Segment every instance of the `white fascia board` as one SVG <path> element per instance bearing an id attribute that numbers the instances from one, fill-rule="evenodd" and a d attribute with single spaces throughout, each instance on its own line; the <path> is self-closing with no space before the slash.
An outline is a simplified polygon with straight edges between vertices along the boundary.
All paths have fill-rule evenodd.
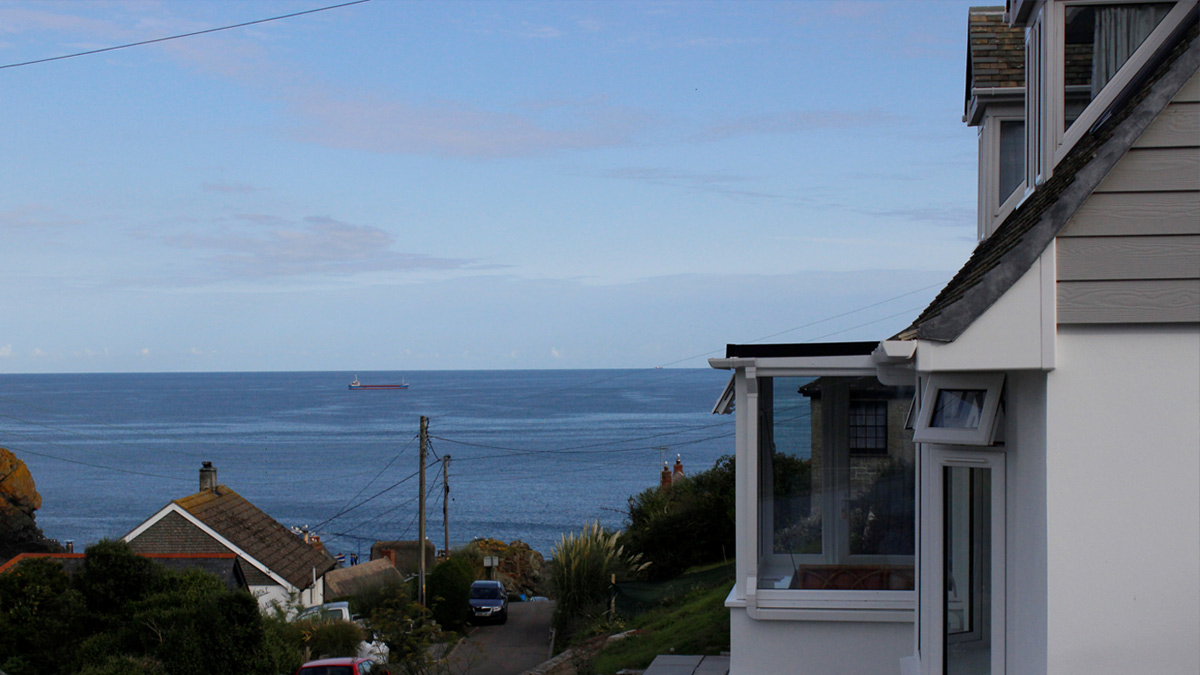
<path id="1" fill-rule="evenodd" d="M 1022 87 L 977 87 L 972 89 L 972 96 L 967 110 L 963 116 L 963 122 L 969 126 L 979 126 L 983 119 L 986 111 L 990 114 L 1011 114 L 1011 110 L 1004 110 L 998 113 L 994 110 L 998 107 L 1011 108 L 1020 108 L 1019 112 L 1023 113 L 1023 105 L 1026 88 Z"/>
<path id="2" fill-rule="evenodd" d="M 758 377 L 805 376 L 853 376 L 870 375 L 875 372 L 875 363 L 870 355 L 854 355 L 849 356 L 799 357 L 769 357 L 710 359 L 710 366 L 719 369 L 731 369 L 754 368 Z"/>
<path id="3" fill-rule="evenodd" d="M 1050 245 L 1033 265 L 953 342 L 945 343 L 919 339 L 916 351 L 916 369 L 922 373 L 963 371 L 1048 370 L 1053 368 L 1053 347 L 1046 344 L 1054 341 L 1053 306 L 1055 302 L 1054 265 L 1055 247 Z"/>
<path id="4" fill-rule="evenodd" d="M 915 355 L 917 343 L 912 340 L 886 340 L 881 342 L 871 356 L 874 362 L 878 364 L 894 364 L 906 362 L 912 359 Z"/>
<path id="5" fill-rule="evenodd" d="M 286 580 L 271 570 L 255 558 L 211 528 L 174 502 L 172 502 L 151 517 L 124 537 L 123 541 L 128 543 L 143 533 L 169 513 L 177 513 L 194 525 L 232 551 L 237 555 L 290 591 L 299 590 Z"/>
<path id="6" fill-rule="evenodd" d="M 779 357 L 738 357 L 709 360 L 710 366 L 717 369 L 732 369 L 755 368 L 759 377 L 804 376 L 857 376 L 874 374 L 875 364 L 871 355 L 850 355 L 846 356 Z"/>

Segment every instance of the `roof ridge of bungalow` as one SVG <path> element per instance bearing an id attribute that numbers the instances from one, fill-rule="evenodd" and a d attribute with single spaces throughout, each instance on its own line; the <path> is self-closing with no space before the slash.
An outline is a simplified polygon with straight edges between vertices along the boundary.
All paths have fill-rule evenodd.
<path id="1" fill-rule="evenodd" d="M 910 326 L 896 335 L 897 339 L 923 339 L 948 343 L 957 338 L 1031 267 L 1088 197 L 1200 67 L 1200 43 L 1197 39 L 1196 13 L 1193 13 L 1183 36 L 1169 48 L 1139 92 L 1125 101 L 1121 109 L 1080 143 L 1059 163 L 1053 176 L 1039 186 L 1004 222 L 991 237 L 979 243 L 969 259 Z"/>

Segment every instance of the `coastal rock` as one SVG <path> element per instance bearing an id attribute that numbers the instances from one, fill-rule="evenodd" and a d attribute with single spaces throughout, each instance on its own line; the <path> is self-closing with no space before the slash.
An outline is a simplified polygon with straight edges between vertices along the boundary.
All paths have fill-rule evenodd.
<path id="1" fill-rule="evenodd" d="M 34 513 L 42 504 L 42 499 L 35 486 L 33 478 L 26 465 L 9 450 L 0 447 L 0 562 L 23 552 L 55 552 L 61 550 L 57 543 L 47 539 L 35 523 Z"/>
<path id="2" fill-rule="evenodd" d="M 0 448 L 0 496 L 4 501 L 0 507 L 9 506 L 31 513 L 41 507 L 41 496 L 37 493 L 33 478 L 25 464 L 10 451 L 4 448 Z"/>

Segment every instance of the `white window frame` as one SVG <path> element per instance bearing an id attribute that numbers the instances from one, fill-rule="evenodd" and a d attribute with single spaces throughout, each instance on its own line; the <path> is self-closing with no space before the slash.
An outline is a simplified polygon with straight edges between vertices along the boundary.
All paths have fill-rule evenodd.
<path id="1" fill-rule="evenodd" d="M 1027 61 L 1026 74 L 1027 82 L 1036 85 L 1040 79 L 1040 118 L 1037 122 L 1041 132 L 1041 138 L 1031 138 L 1032 126 L 1028 114 L 1026 124 L 1027 144 L 1034 143 L 1027 157 L 1027 178 L 1031 175 L 1028 160 L 1036 153 L 1043 165 L 1035 182 L 1041 182 L 1053 174 L 1053 169 L 1087 133 L 1159 47 L 1195 4 L 1194 0 L 1179 1 L 1082 112 L 1069 129 L 1065 129 L 1065 15 L 1067 7 L 1083 5 L 1149 4 L 1148 0 L 1062 0 L 1048 3 L 1047 9 L 1035 21 L 1040 22 L 1043 39 L 1041 53 L 1043 57 L 1040 72 L 1035 74 Z M 1036 92 L 1027 89 L 1027 106 L 1029 98 Z M 1048 21 L 1043 20 L 1048 11 Z"/>
<path id="2" fill-rule="evenodd" d="M 760 467 L 758 460 L 758 378 L 878 376 L 876 365 L 870 356 L 829 357 L 726 359 L 721 365 L 744 370 L 737 378 L 739 404 L 734 408 L 738 418 L 738 451 L 739 470 L 749 474 L 739 479 L 738 551 L 739 557 L 737 587 L 726 604 L 731 607 L 744 607 L 751 618 L 759 620 L 809 620 L 832 621 L 913 622 L 917 604 L 917 590 L 819 590 L 758 588 L 760 544 L 762 540 L 762 525 L 758 510 L 761 497 L 758 488 Z"/>
<path id="3" fill-rule="evenodd" d="M 1000 194 L 1001 138 L 1001 127 L 1004 122 L 1020 121 L 1028 124 L 1021 105 L 997 105 L 989 108 L 980 127 L 979 176 L 979 199 L 978 240 L 981 241 L 989 237 L 1023 198 L 1028 172 L 1024 172 L 1021 181 L 1010 194 L 1002 198 Z M 1026 145 L 1028 145 L 1028 128 L 1026 127 Z M 1028 152 L 1023 159 L 1028 160 Z"/>
<path id="4" fill-rule="evenodd" d="M 936 373 L 928 376 L 922 387 L 921 400 L 914 432 L 914 441 L 920 443 L 939 443 L 982 446 L 992 445 L 994 441 L 1001 396 L 1005 377 L 1003 373 L 958 373 L 950 374 Z M 955 428 L 930 426 L 938 395 L 941 390 L 985 390 L 985 395 L 979 425 L 975 428 Z"/>
<path id="5" fill-rule="evenodd" d="M 944 566 L 944 496 L 943 469 L 947 467 L 985 468 L 991 470 L 991 556 L 991 611 L 987 627 L 990 632 L 991 646 L 991 673 L 998 675 L 1005 673 L 1006 643 L 1006 497 L 1005 452 L 973 449 L 926 443 L 921 449 L 920 508 L 919 588 L 920 604 L 918 623 L 920 672 L 924 675 L 944 675 L 944 613 L 943 593 L 946 586 Z"/>

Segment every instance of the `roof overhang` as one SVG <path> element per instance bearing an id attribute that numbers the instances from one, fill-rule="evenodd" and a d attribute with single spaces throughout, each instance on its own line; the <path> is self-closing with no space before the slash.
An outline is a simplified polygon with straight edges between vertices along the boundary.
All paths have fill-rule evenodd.
<path id="1" fill-rule="evenodd" d="M 809 343 L 737 345 L 727 345 L 726 358 L 714 358 L 709 360 L 710 366 L 717 369 L 735 370 L 754 367 L 762 375 L 787 376 L 855 376 L 875 373 L 875 362 L 871 356 L 879 345 L 879 341 L 863 342 Z"/>

